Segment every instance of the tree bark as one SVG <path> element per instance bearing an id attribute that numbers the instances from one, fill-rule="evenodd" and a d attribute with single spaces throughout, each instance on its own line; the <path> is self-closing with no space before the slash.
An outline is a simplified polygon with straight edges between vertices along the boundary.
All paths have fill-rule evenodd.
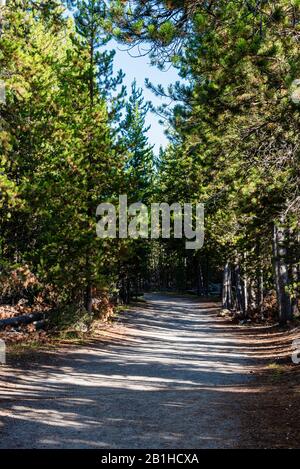
<path id="1" fill-rule="evenodd" d="M 92 286 L 90 282 L 89 281 L 86 287 L 85 298 L 85 308 L 89 315 L 93 314 L 92 313 L 93 296 L 92 293 Z"/>
<path id="2" fill-rule="evenodd" d="M 92 194 L 93 186 L 90 173 L 92 169 L 93 165 L 94 156 L 92 146 L 92 142 L 94 137 L 92 132 L 90 129 L 89 140 L 88 157 L 89 165 L 87 177 L 87 209 L 88 219 L 87 230 L 90 231 L 89 221 L 93 216 L 93 207 Z M 91 260 L 92 253 L 89 244 L 87 245 L 86 260 L 86 271 L 87 283 L 85 289 L 85 308 L 89 315 L 93 314 L 92 313 L 93 293 Z M 88 80 L 89 96 L 89 106 L 91 115 L 93 114 L 94 108 L 95 85 L 94 68 L 95 39 L 93 32 L 92 32 L 90 42 L 90 47 L 89 54 L 90 64 Z"/>
<path id="3" fill-rule="evenodd" d="M 292 318 L 292 313 L 291 300 L 287 290 L 289 281 L 288 276 L 288 269 L 286 261 L 287 254 L 286 245 L 286 231 L 283 225 L 283 220 L 281 219 L 281 224 L 278 226 L 274 224 L 273 231 L 273 250 L 274 274 L 277 297 L 278 307 L 279 322 L 284 325 L 289 320 Z"/>
<path id="4" fill-rule="evenodd" d="M 21 325 L 25 325 L 30 324 L 36 322 L 45 321 L 47 314 L 45 313 L 32 313 L 32 314 L 17 316 L 18 317 L 8 318 L 0 320 L 0 329 L 2 329 L 6 327 L 7 326 L 15 327 Z"/>
<path id="5" fill-rule="evenodd" d="M 198 263 L 197 276 L 197 292 L 198 296 L 203 296 L 204 292 L 203 271 L 202 273 L 202 269 L 201 262 L 200 259 Z"/>
<path id="6" fill-rule="evenodd" d="M 256 245 L 256 258 L 257 262 L 256 277 L 256 307 L 260 313 L 263 313 L 262 308 L 263 310 L 264 292 L 264 280 L 262 264 L 260 242 L 258 241 Z"/>
<path id="7" fill-rule="evenodd" d="M 241 312 L 243 317 L 244 317 L 246 312 L 245 309 L 245 304 L 243 290 L 240 267 L 239 260 L 237 259 L 235 267 L 235 271 L 236 291 L 236 295 L 237 311 Z"/>
<path id="8" fill-rule="evenodd" d="M 290 252 L 290 276 L 293 286 L 293 293 L 291 301 L 292 305 L 292 311 L 293 317 L 299 313 L 298 301 L 299 303 L 299 283 L 300 277 L 299 266 L 300 268 L 299 261 L 299 232 L 291 230 L 290 233 L 290 244 L 289 248 Z"/>
<path id="9" fill-rule="evenodd" d="M 258 276 L 258 280 L 257 278 L 258 283 L 257 288 L 257 302 L 259 311 L 263 316 L 264 310 L 263 311 L 264 300 L 264 276 L 262 267 L 260 265 Z"/>
<path id="10" fill-rule="evenodd" d="M 244 278 L 243 291 L 244 307 L 245 311 L 245 315 L 247 314 L 248 310 L 248 278 L 245 276 Z"/>
<path id="11" fill-rule="evenodd" d="M 223 278 L 223 287 L 222 300 L 222 304 L 224 309 L 231 309 L 232 307 L 232 287 L 231 270 L 229 262 L 227 260 L 227 262 L 224 269 Z"/>

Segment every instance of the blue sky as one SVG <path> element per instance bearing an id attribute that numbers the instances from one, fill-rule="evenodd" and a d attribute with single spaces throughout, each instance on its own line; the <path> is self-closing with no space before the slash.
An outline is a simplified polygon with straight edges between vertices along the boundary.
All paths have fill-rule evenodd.
<path id="1" fill-rule="evenodd" d="M 148 56 L 136 57 L 132 57 L 127 51 L 125 46 L 119 44 L 113 41 L 108 45 L 116 51 L 114 66 L 115 71 L 121 68 L 126 75 L 124 82 L 130 92 L 131 83 L 136 79 L 138 87 L 143 87 L 145 99 L 152 102 L 156 106 L 162 104 L 162 100 L 154 95 L 152 92 L 145 87 L 145 79 L 148 78 L 154 85 L 161 84 L 166 88 L 169 84 L 174 83 L 179 80 L 177 72 L 173 67 L 169 68 L 166 72 L 161 71 L 156 67 L 150 65 L 150 60 Z M 155 147 L 155 151 L 158 152 L 160 146 L 166 147 L 168 141 L 165 135 L 163 126 L 159 124 L 159 116 L 149 112 L 147 120 L 147 125 L 152 125 L 148 133 L 149 140 Z M 131 52 L 134 56 L 138 55 L 137 52 Z"/>
<path id="2" fill-rule="evenodd" d="M 131 84 L 135 78 L 138 86 L 144 90 L 144 96 L 147 101 L 151 101 L 154 106 L 159 106 L 163 100 L 156 96 L 149 90 L 145 87 L 145 79 L 149 78 L 150 82 L 155 85 L 160 84 L 165 88 L 170 84 L 180 80 L 177 71 L 172 67 L 165 71 L 160 71 L 156 66 L 151 66 L 149 56 L 140 56 L 139 58 L 137 51 L 129 54 L 126 49 L 126 45 L 122 45 L 113 40 L 109 42 L 107 47 L 116 51 L 114 63 L 114 70 L 116 71 L 122 69 L 125 74 L 124 84 L 127 86 L 128 92 L 130 92 Z M 155 152 L 158 153 L 160 146 L 166 147 L 168 140 L 164 133 L 164 127 L 159 122 L 159 117 L 153 113 L 149 112 L 147 119 L 147 125 L 151 126 L 148 135 L 150 143 L 155 146 Z M 71 10 L 66 10 L 66 16 L 72 16 Z"/>

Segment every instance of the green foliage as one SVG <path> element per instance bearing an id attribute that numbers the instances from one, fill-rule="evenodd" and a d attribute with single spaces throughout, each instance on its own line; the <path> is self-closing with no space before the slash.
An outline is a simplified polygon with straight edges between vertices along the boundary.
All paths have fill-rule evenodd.
<path id="1" fill-rule="evenodd" d="M 174 39 L 176 35 L 176 28 L 172 22 L 170 21 L 163 23 L 159 28 L 158 32 L 158 36 L 163 44 L 166 45 L 170 44 Z"/>
<path id="2" fill-rule="evenodd" d="M 63 337 L 70 339 L 74 338 L 78 338 L 78 333 L 82 333 L 87 332 L 91 326 L 93 318 L 83 309 L 77 307 L 79 306 L 75 304 L 63 305 L 59 308 L 53 311 L 50 316 L 50 322 L 49 327 L 64 334 Z"/>
<path id="3" fill-rule="evenodd" d="M 73 305 L 70 311 L 91 311 L 92 296 L 100 289 L 122 288 L 127 298 L 128 285 L 138 290 L 142 281 L 154 264 L 166 279 L 171 272 L 177 283 L 187 282 L 186 271 L 209 261 L 216 272 L 227 261 L 239 266 L 256 292 L 259 272 L 263 271 L 267 290 L 274 288 L 276 273 L 272 273 L 272 264 L 277 262 L 272 229 L 279 219 L 287 234 L 287 273 L 291 278 L 299 267 L 299 127 L 298 81 L 300 77 L 299 38 L 300 3 L 296 1 L 239 1 L 197 2 L 190 0 L 134 1 L 75 0 L 67 2 L 72 9 L 74 18 L 67 17 L 60 1 L 11 0 L 1 32 L 0 49 L 1 78 L 6 84 L 7 103 L 0 105 L 0 206 L 2 267 L 28 265 L 41 284 L 55 289 L 58 304 Z M 124 190 L 132 201 L 201 202 L 206 203 L 206 244 L 203 252 L 188 257 L 181 242 L 153 244 L 124 240 L 98 240 L 95 234 L 95 210 L 100 202 L 115 201 Z M 186 82 L 174 84 L 166 91 L 160 86 L 147 85 L 159 95 L 171 97 L 175 104 L 172 110 L 163 106 L 160 112 L 169 123 L 170 146 L 160 154 L 159 165 L 154 164 L 153 148 L 148 143 L 146 120 L 150 108 L 134 82 L 127 103 L 122 71 L 113 73 L 114 52 L 105 48 L 113 34 L 130 47 L 147 43 L 152 60 L 162 67 L 171 61 Z M 298 297 L 298 278 L 288 282 L 292 300 Z"/>
<path id="4" fill-rule="evenodd" d="M 149 103 L 144 102 L 142 90 L 137 88 L 135 80 L 132 85 L 131 94 L 125 108 L 125 116 L 122 128 L 122 141 L 126 155 L 125 173 L 127 180 L 128 193 L 133 201 L 142 201 L 146 202 L 151 193 L 154 173 L 154 160 L 153 147 L 148 142 L 147 133 L 150 127 L 147 127 L 145 122 L 146 116 L 149 111 Z"/>
<path id="5" fill-rule="evenodd" d="M 184 2 L 137 1 L 131 15 L 125 15 L 129 2 L 123 2 L 124 20 L 120 27 L 132 43 L 140 44 L 142 40 L 149 44 L 149 54 L 162 65 L 171 60 L 190 84 L 171 86 L 167 93 L 159 86 L 155 91 L 160 95 L 169 95 L 178 103 L 171 114 L 164 106 L 160 110 L 169 121 L 171 145 L 161 156 L 157 182 L 158 192 L 167 201 L 200 201 L 206 203 L 206 255 L 213 256 L 217 253 L 220 268 L 228 259 L 234 264 L 239 260 L 243 273 L 258 292 L 258 271 L 262 270 L 266 280 L 265 290 L 274 287 L 276 271 L 272 275 L 272 264 L 275 260 L 272 251 L 272 226 L 284 216 L 286 232 L 294 231 L 290 239 L 298 238 L 298 253 L 286 261 L 289 269 L 299 271 L 299 236 L 294 234 L 299 232 L 299 106 L 297 102 L 297 81 L 300 77 L 300 66 L 298 45 L 300 10 L 299 2 L 274 1 L 256 2 L 229 1 L 207 2 L 193 2 L 188 0 Z M 137 38 L 131 28 L 131 23 L 136 15 L 144 19 L 144 28 Z"/>
<path id="6" fill-rule="evenodd" d="M 128 183 L 130 163 L 138 174 L 142 164 L 142 153 L 152 156 L 151 149 L 144 138 L 144 108 L 138 91 L 135 101 L 130 100 L 125 113 L 130 113 L 130 107 L 136 105 L 132 117 L 127 118 L 126 129 L 120 130 L 120 119 L 123 114 L 126 90 L 122 84 L 123 72 L 113 73 L 114 52 L 104 49 L 111 36 L 107 32 L 108 15 L 103 1 L 77 1 L 72 3 L 74 18 L 67 18 L 59 1 L 53 2 L 46 9 L 43 2 L 21 2 L 13 1 L 6 17 L 5 33 L 1 36 L 1 67 L 7 90 L 7 102 L 1 106 L 0 210 L 1 230 L 1 256 L 0 269 L 27 264 L 38 280 L 40 288 L 51 291 L 51 298 L 59 307 L 62 322 L 64 309 L 70 305 L 70 316 L 82 316 L 85 309 L 90 315 L 93 297 L 104 288 L 114 292 L 119 280 L 120 245 L 113 240 L 99 240 L 96 235 L 96 210 L 98 203 L 117 200 L 120 188 Z M 130 153 L 124 151 L 123 139 L 140 131 L 143 136 Z M 140 118 L 137 108 L 141 103 Z"/>

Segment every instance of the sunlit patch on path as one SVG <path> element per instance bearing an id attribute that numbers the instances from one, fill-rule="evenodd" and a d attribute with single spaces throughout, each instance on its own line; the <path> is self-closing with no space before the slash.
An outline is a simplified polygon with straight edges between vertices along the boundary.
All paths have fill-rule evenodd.
<path id="1" fill-rule="evenodd" d="M 147 296 L 147 303 L 126 313 L 123 325 L 119 326 L 126 334 L 124 343 L 113 343 L 104 345 L 100 342 L 70 350 L 66 353 L 48 354 L 24 370 L 21 366 L 9 366 L 2 377 L 0 386 L 1 408 L 0 447 L 5 448 L 193 448 L 236 447 L 239 443 L 244 397 L 254 399 L 258 391 L 252 384 L 250 372 L 256 362 L 256 358 L 252 357 L 246 339 L 216 317 L 217 306 L 210 303 L 205 304 L 193 299 L 152 294 Z"/>

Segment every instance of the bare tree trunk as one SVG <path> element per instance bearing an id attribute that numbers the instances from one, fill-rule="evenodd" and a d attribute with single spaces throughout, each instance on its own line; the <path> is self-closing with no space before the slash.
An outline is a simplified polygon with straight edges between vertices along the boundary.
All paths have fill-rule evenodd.
<path id="1" fill-rule="evenodd" d="M 90 316 L 92 313 L 93 294 L 92 273 L 92 268 L 91 259 L 92 257 L 90 245 L 89 246 L 89 239 L 87 243 L 85 266 L 86 278 L 85 295 L 84 302 L 86 310 Z M 95 39 L 96 38 L 92 37 L 90 42 L 89 59 L 90 63 L 88 79 L 89 97 L 89 104 L 90 112 L 92 115 L 94 108 L 95 85 L 94 74 L 94 61 L 95 43 Z M 89 219 L 93 217 L 93 207 L 92 194 L 93 186 L 90 174 L 89 172 L 87 175 L 87 184 L 86 188 L 87 192 L 87 213 Z M 89 138 L 88 158 L 91 169 L 93 165 L 93 158 L 94 156 L 92 146 L 93 137 L 93 133 L 90 131 Z M 88 220 L 87 227 L 87 231 L 91 230 L 90 229 Z"/>
<path id="2" fill-rule="evenodd" d="M 93 314 L 92 313 L 92 308 L 93 298 L 92 291 L 92 287 L 89 281 L 86 287 L 85 298 L 85 308 L 89 315 Z"/>
<path id="3" fill-rule="evenodd" d="M 6 3 L 7 2 L 2 0 L 2 2 L 0 2 L 0 37 L 2 36 L 3 28 L 4 15 L 2 9 L 3 8 L 5 7 Z"/>
<path id="4" fill-rule="evenodd" d="M 224 309 L 231 309 L 232 307 L 232 287 L 231 270 L 229 262 L 227 262 L 224 269 L 223 278 L 223 285 L 222 304 Z"/>
<path id="5" fill-rule="evenodd" d="M 290 231 L 291 238 L 290 249 L 290 276 L 293 286 L 293 295 L 291 300 L 292 306 L 292 312 L 293 316 L 297 315 L 299 312 L 298 304 L 299 300 L 299 284 L 300 276 L 299 267 L 300 269 L 299 260 L 299 231 Z"/>
<path id="6" fill-rule="evenodd" d="M 205 274 L 204 285 L 205 295 L 208 296 L 209 294 L 209 258 L 207 253 L 206 257 L 205 270 Z"/>
<path id="7" fill-rule="evenodd" d="M 235 267 L 235 272 L 236 292 L 236 297 L 237 311 L 241 312 L 243 317 L 245 316 L 245 305 L 243 291 L 243 286 L 241 276 L 239 260 L 237 259 Z"/>
<path id="8" fill-rule="evenodd" d="M 247 253 L 244 253 L 244 259 L 245 269 L 243 279 L 243 299 L 245 316 L 247 316 L 248 308 L 248 278 L 246 264 L 247 257 Z"/>
<path id="9" fill-rule="evenodd" d="M 122 274 L 121 287 L 120 292 L 120 296 L 124 304 L 129 304 L 131 299 L 131 288 L 130 279 L 128 278 L 128 274 L 126 271 Z"/>
<path id="10" fill-rule="evenodd" d="M 262 267 L 260 265 L 258 277 L 257 296 L 257 303 L 259 311 L 263 316 L 264 310 L 263 312 L 264 298 L 264 276 Z"/>
<path id="11" fill-rule="evenodd" d="M 295 286 L 294 288 L 292 302 L 292 312 L 293 316 L 297 315 L 299 312 L 298 306 L 299 294 L 299 289 L 298 285 L 299 281 L 299 267 L 297 264 L 293 264 L 292 267 L 292 281 Z"/>
<path id="12" fill-rule="evenodd" d="M 197 276 L 197 292 L 198 296 L 202 296 L 204 293 L 204 285 L 202 267 L 200 259 L 198 263 Z"/>
<path id="13" fill-rule="evenodd" d="M 256 257 L 257 261 L 256 280 L 256 306 L 260 313 L 263 313 L 262 308 L 263 310 L 264 292 L 264 279 L 263 272 L 261 255 L 260 242 L 258 241 L 256 245 Z"/>
<path id="14" fill-rule="evenodd" d="M 277 296 L 279 319 L 280 324 L 286 324 L 286 322 L 292 318 L 292 313 L 291 302 L 290 297 L 287 291 L 288 283 L 288 268 L 286 262 L 287 253 L 286 246 L 286 232 L 285 228 L 281 224 L 280 226 L 274 225 L 273 232 L 273 246 L 274 268 L 274 273 Z"/>
<path id="15" fill-rule="evenodd" d="M 251 310 L 256 309 L 256 294 L 254 286 L 255 280 L 252 276 L 251 278 L 248 278 L 247 285 L 247 290 L 246 292 L 247 296 L 247 300 L 248 310 Z"/>

